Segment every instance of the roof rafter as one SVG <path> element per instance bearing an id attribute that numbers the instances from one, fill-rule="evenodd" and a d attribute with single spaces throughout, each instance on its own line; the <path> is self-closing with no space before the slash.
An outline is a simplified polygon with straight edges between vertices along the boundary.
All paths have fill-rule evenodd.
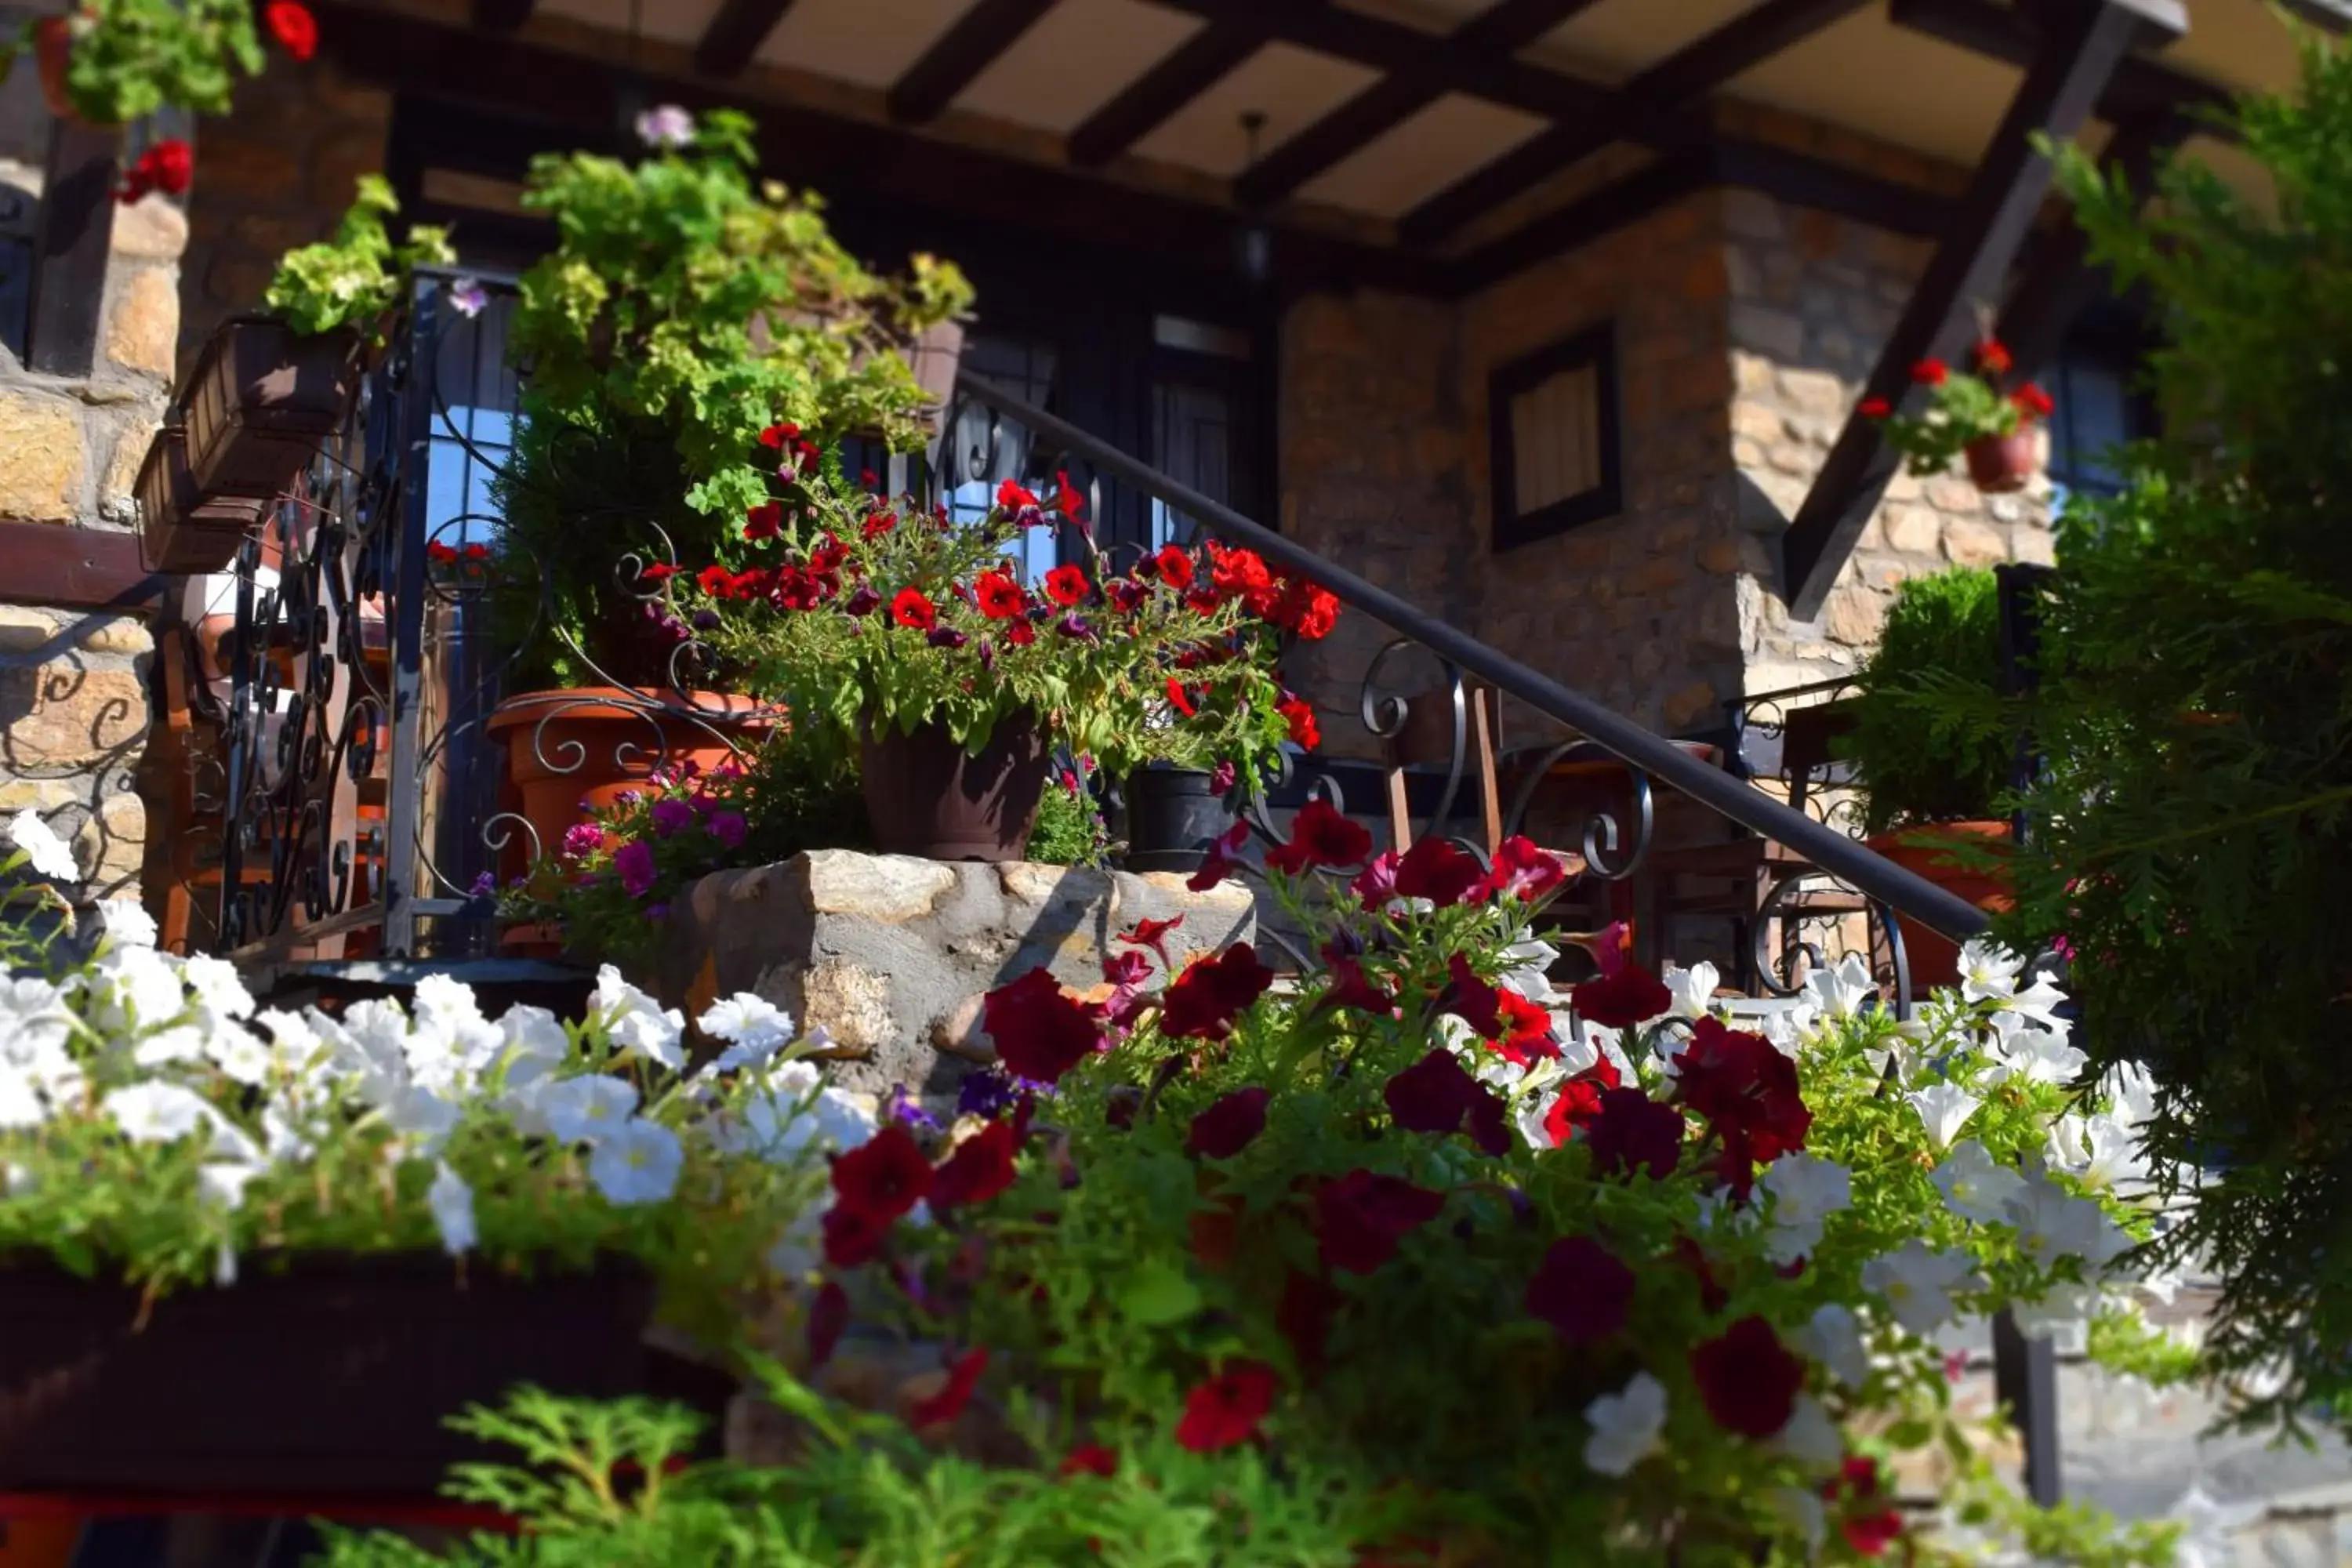
<path id="1" fill-rule="evenodd" d="M 1438 41 L 1419 67 L 1391 72 L 1279 145 L 1242 175 L 1236 184 L 1236 197 L 1247 206 L 1281 199 L 1447 94 L 1459 68 L 1509 58 L 1567 23 L 1597 0 L 1501 0 Z"/>
<path id="2" fill-rule="evenodd" d="M 1080 167 L 1097 167 L 1120 155 L 1192 102 L 1276 37 L 1280 19 L 1271 5 L 1251 17 L 1207 21 L 1181 46 L 1074 130 L 1066 148 L 1071 163 Z"/>
<path id="3" fill-rule="evenodd" d="M 740 74 L 792 7 L 795 0 L 727 0 L 705 28 L 693 52 L 695 69 L 703 75 L 724 78 Z"/>
<path id="4" fill-rule="evenodd" d="M 925 124 L 937 118 L 968 87 L 1054 6 L 1057 0 L 979 0 L 905 72 L 888 92 L 887 106 L 892 120 L 903 124 Z"/>
<path id="5" fill-rule="evenodd" d="M 1402 220 L 1398 232 L 1410 243 L 1428 243 L 1442 239 L 1473 219 L 1613 142 L 1627 139 L 1627 122 L 1660 119 L 1860 8 L 1868 0 L 1764 0 L 1759 5 L 1626 81 L 1608 110 L 1568 117 L 1427 199 Z"/>
<path id="6" fill-rule="evenodd" d="M 472 0 L 471 16 L 475 26 L 492 32 L 510 32 L 519 29 L 529 22 L 535 9 L 536 0 Z"/>

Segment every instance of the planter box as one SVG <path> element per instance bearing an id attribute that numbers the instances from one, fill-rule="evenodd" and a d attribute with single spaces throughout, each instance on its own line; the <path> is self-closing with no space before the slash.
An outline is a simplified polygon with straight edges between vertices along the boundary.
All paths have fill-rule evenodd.
<path id="1" fill-rule="evenodd" d="M 194 575 L 220 572 L 230 565 L 242 541 L 262 513 L 267 503 L 250 495 L 211 496 L 197 486 L 186 454 L 184 427 L 175 414 L 157 431 L 142 460 L 137 482 L 142 553 L 148 571 Z"/>
<path id="2" fill-rule="evenodd" d="M 191 377 L 184 415 L 188 458 L 196 485 L 207 495 L 272 498 L 286 490 L 343 423 L 356 394 L 362 367 L 357 334 L 346 329 L 306 339 L 274 319 L 243 318 L 226 322 L 206 344 Z"/>
<path id="3" fill-rule="evenodd" d="M 651 1279 L 633 1264 L 607 1261 L 592 1273 L 510 1279 L 477 1266 L 462 1286 L 450 1258 L 418 1253 L 373 1258 L 304 1258 L 281 1274 L 264 1274 L 256 1258 L 247 1279 L 232 1288 L 184 1289 L 159 1301 L 142 1328 L 136 1290 L 74 1277 L 43 1259 L 0 1268 L 0 1491 L 428 1497 L 436 1493 L 452 1462 L 500 1457 L 443 1425 L 469 1404 L 495 1402 L 520 1383 L 597 1399 L 639 1393 L 680 1398 L 722 1414 L 733 1380 L 685 1363 L 643 1342 L 656 1295 Z"/>

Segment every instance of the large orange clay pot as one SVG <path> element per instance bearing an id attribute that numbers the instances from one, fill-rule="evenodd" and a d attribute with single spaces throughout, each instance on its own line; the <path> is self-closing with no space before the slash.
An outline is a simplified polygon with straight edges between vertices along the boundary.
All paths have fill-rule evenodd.
<path id="1" fill-rule="evenodd" d="M 1952 845 L 2007 844 L 2012 833 L 2007 821 L 1970 820 L 1903 828 L 1869 837 L 1867 847 L 1885 858 L 1988 912 L 2004 912 L 2013 906 L 2012 883 L 2005 867 L 1984 869 L 1959 864 L 1952 857 Z M 1958 983 L 1958 945 L 1908 917 L 1897 915 L 1915 996 Z"/>

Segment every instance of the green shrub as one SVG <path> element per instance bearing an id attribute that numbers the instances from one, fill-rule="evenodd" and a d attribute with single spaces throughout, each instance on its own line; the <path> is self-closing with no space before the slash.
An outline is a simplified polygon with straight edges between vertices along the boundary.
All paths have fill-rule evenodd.
<path id="1" fill-rule="evenodd" d="M 1906 825 L 1989 816 L 2011 783 L 2011 746 L 1996 727 L 1980 723 L 1981 709 L 1997 697 L 2000 674 L 1999 594 L 1994 574 L 1984 569 L 1958 568 L 1903 584 L 1878 645 L 1858 677 L 1859 694 L 1851 700 L 1856 728 L 1839 743 L 1840 754 L 1856 763 L 1865 803 L 1866 826 L 1874 833 Z"/>

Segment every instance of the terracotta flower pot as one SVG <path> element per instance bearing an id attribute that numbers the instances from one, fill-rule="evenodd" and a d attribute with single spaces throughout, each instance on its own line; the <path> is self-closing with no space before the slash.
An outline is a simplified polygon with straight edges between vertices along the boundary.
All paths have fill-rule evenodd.
<path id="1" fill-rule="evenodd" d="M 965 335 L 963 323 L 950 320 L 927 329 L 916 338 L 906 356 L 915 379 L 935 408 L 945 406 L 953 395 Z"/>
<path id="2" fill-rule="evenodd" d="M 877 847 L 885 852 L 945 861 L 1007 862 L 1020 858 L 1037 815 L 1051 761 L 1043 729 L 1031 715 L 1000 721 L 985 751 L 969 756 L 940 724 L 927 724 L 909 733 L 894 728 L 861 736 L 862 789 Z"/>
<path id="3" fill-rule="evenodd" d="M 175 416 L 158 429 L 142 461 L 136 484 L 142 558 L 150 572 L 198 574 L 220 572 L 231 563 L 243 539 L 257 521 L 267 502 L 253 495 L 214 495 L 204 490 L 195 481 L 187 456 L 184 426 Z"/>
<path id="4" fill-rule="evenodd" d="M 643 789 L 652 772 L 692 763 L 708 771 L 736 754 L 729 741 L 749 742 L 775 724 L 775 715 L 748 697 L 700 691 L 684 695 L 608 686 L 520 693 L 502 701 L 485 725 L 488 733 L 503 736 L 508 749 L 508 775 L 543 856 L 557 853 L 566 832 L 594 810 L 614 805 L 624 792 Z M 501 868 L 508 876 L 520 872 L 517 863 Z M 519 854 L 529 854 L 530 845 L 517 844 Z"/>
<path id="5" fill-rule="evenodd" d="M 1981 493 L 1991 494 L 2013 493 L 2024 489 L 2040 467 L 2036 427 L 2024 424 L 2006 436 L 1984 436 L 1963 448 L 1970 478 Z"/>
<path id="6" fill-rule="evenodd" d="M 166 1497 L 231 1493 L 431 1497 L 453 1461 L 499 1457 L 446 1427 L 446 1419 L 471 1403 L 493 1403 L 525 1381 L 582 1397 L 681 1394 L 703 1407 L 722 1406 L 732 1381 L 701 1376 L 643 1343 L 655 1302 L 654 1281 L 636 1265 L 614 1259 L 583 1275 L 542 1271 L 525 1281 L 478 1268 L 460 1289 L 453 1263 L 438 1254 L 299 1258 L 281 1274 L 248 1258 L 249 1277 L 233 1287 L 186 1289 L 164 1298 L 141 1327 L 139 1290 L 73 1276 L 43 1259 L 0 1268 L 0 1491 L 139 1493 Z"/>
<path id="7" fill-rule="evenodd" d="M 1901 828 L 1866 839 L 1868 848 L 1987 912 L 2003 912 L 2013 906 L 2011 879 L 2004 868 L 1984 869 L 1959 864 L 1951 857 L 1952 847 L 1962 843 L 1976 846 L 2010 841 L 2011 826 L 2005 821 L 1972 820 Z M 1915 996 L 1958 983 L 1958 945 L 1906 916 L 1897 916 Z"/>
<path id="8" fill-rule="evenodd" d="M 72 100 L 68 81 L 72 43 L 69 18 L 50 16 L 35 22 L 34 45 L 37 72 L 47 107 L 58 119 L 79 121 L 81 118 Z"/>
<path id="9" fill-rule="evenodd" d="M 208 341 L 193 371 L 184 412 L 187 457 L 195 482 L 208 495 L 278 496 L 289 487 L 342 423 L 359 387 L 362 362 L 359 336 L 347 329 L 305 338 L 279 321 L 243 317 L 225 323 Z"/>
<path id="10" fill-rule="evenodd" d="M 1230 829 L 1234 815 L 1226 801 L 1211 793 L 1212 774 L 1201 770 L 1155 767 L 1137 770 L 1121 787 L 1127 811 L 1127 847 L 1120 863 L 1132 871 L 1196 872 L 1205 861 L 1207 846 Z"/>

